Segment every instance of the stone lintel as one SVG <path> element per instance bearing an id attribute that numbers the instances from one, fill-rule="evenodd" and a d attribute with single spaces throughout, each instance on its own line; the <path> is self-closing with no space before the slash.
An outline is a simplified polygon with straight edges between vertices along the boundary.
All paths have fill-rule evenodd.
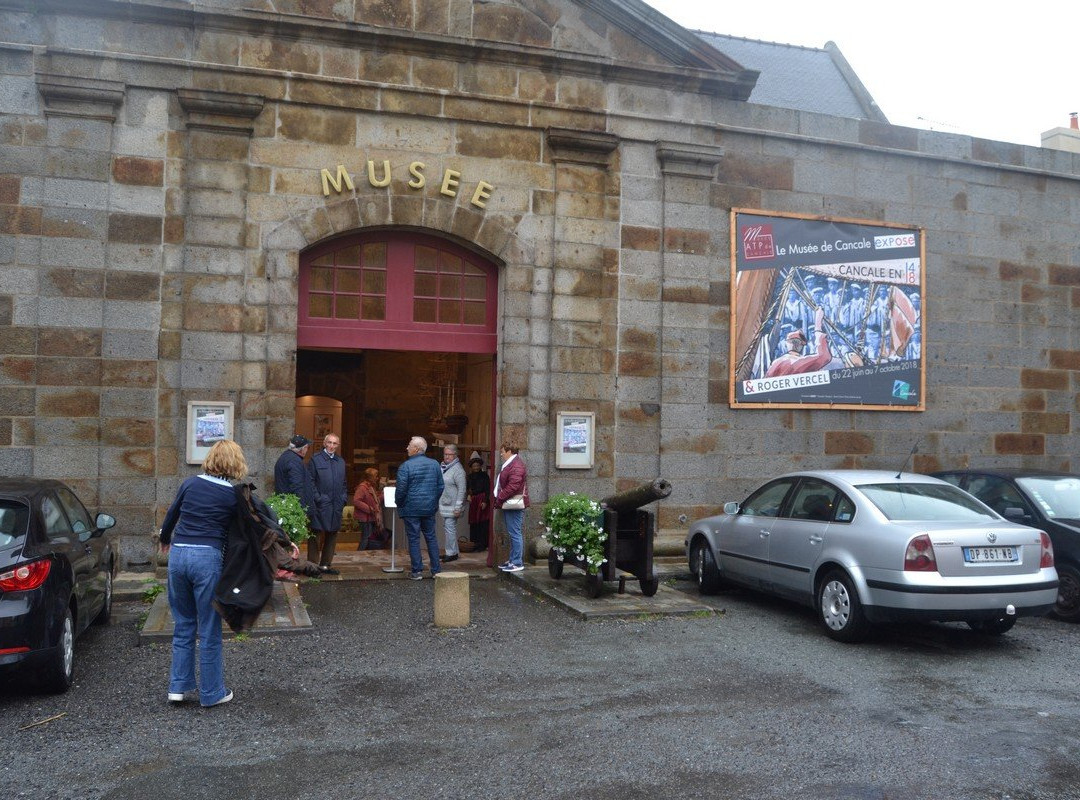
<path id="1" fill-rule="evenodd" d="M 547 142 L 552 154 L 552 160 L 556 162 L 569 162 L 587 164 L 605 167 L 609 166 L 611 153 L 615 151 L 619 143 L 619 136 L 600 132 L 553 128 L 547 128 Z"/>
<path id="2" fill-rule="evenodd" d="M 264 105 L 264 97 L 257 95 L 240 94 L 205 90 L 177 89 L 177 95 L 181 106 L 187 114 L 187 124 L 189 128 L 197 128 L 251 135 L 254 129 L 254 120 L 261 112 Z"/>
<path id="3" fill-rule="evenodd" d="M 661 170 L 663 174 L 712 180 L 715 176 L 717 167 L 724 154 L 723 149 L 718 147 L 659 141 L 657 145 L 657 156 L 661 165 Z"/>
<path id="4" fill-rule="evenodd" d="M 45 102 L 44 111 L 46 115 L 73 116 L 105 120 L 111 122 L 115 121 L 117 114 L 117 107 L 123 102 L 125 94 L 125 84 L 117 81 L 93 78 L 46 73 L 39 73 L 36 77 L 38 88 Z"/>

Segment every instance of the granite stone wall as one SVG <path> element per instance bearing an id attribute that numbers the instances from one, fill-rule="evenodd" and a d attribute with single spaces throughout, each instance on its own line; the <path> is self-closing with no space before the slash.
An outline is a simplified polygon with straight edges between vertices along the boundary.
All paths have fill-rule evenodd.
<path id="1" fill-rule="evenodd" d="M 230 400 L 236 407 L 236 433 L 257 475 L 266 476 L 293 427 L 299 253 L 325 239 L 372 227 L 401 227 L 446 236 L 499 264 L 498 436 L 522 443 L 534 501 L 567 489 L 600 496 L 663 475 L 675 488 L 658 509 L 666 530 L 739 497 L 765 475 L 798 467 L 899 467 L 917 440 L 916 470 L 971 465 L 1024 465 L 1080 470 L 1080 340 L 1079 163 L 1071 154 L 759 106 L 736 99 L 738 80 L 696 60 L 681 37 L 660 38 L 622 3 L 331 2 L 187 4 L 153 0 L 0 2 L 0 474 L 63 478 L 119 518 L 126 561 L 139 565 L 179 481 L 197 468 L 185 459 L 186 406 L 190 400 Z M 730 209 L 749 208 L 915 225 L 925 228 L 927 407 L 925 413 L 730 409 L 728 399 Z M 562 410 L 593 411 L 597 426 L 595 468 L 565 472 L 554 467 L 554 420 Z M 341 164 L 354 185 L 323 193 L 322 170 L 338 175 Z M 425 163 L 426 186 L 408 186 L 413 162 Z M 447 168 L 461 174 L 455 193 L 439 191 Z M 495 187 L 484 204 L 472 202 L 481 180 Z"/>

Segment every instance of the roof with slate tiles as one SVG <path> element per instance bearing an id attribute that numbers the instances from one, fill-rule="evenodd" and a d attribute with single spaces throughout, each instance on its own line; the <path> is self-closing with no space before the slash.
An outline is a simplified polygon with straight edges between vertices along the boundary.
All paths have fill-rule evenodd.
<path id="1" fill-rule="evenodd" d="M 745 68 L 761 71 L 748 102 L 844 117 L 888 122 L 886 117 L 835 44 L 829 41 L 822 49 L 756 40 L 701 31 L 694 32 L 711 46 L 733 59 Z"/>

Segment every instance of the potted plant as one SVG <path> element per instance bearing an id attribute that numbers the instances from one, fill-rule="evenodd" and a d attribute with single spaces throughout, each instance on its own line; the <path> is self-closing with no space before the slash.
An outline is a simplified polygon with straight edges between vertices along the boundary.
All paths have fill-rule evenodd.
<path id="1" fill-rule="evenodd" d="M 584 569 L 588 575 L 595 575 L 606 561 L 605 546 L 608 537 L 604 530 L 601 504 L 585 496 L 572 492 L 553 495 L 543 508 L 544 539 L 550 543 L 549 572 L 555 579 L 561 575 L 563 562 L 568 560 Z"/>
<path id="2" fill-rule="evenodd" d="M 289 493 L 275 493 L 266 498 L 265 502 L 276 514 L 282 528 L 293 542 L 298 545 L 306 541 L 311 535 L 307 514 L 296 495 Z"/>

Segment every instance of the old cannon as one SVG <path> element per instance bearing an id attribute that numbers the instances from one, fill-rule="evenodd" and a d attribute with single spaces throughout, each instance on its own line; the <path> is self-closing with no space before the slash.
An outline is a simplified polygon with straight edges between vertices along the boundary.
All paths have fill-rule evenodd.
<path id="1" fill-rule="evenodd" d="M 578 559 L 561 560 L 553 550 L 548 556 L 549 575 L 555 579 L 560 579 L 565 562 L 586 569 L 586 593 L 593 598 L 598 597 L 605 581 L 619 581 L 619 591 L 623 592 L 625 577 L 618 572 L 628 573 L 637 578 L 643 595 L 650 597 L 656 593 L 659 583 L 653 567 L 653 547 L 656 529 L 655 514 L 641 507 L 668 496 L 671 491 L 671 483 L 661 478 L 600 500 L 604 530 L 607 535 L 604 554 L 606 559 L 595 574 L 589 574 L 584 563 Z"/>

